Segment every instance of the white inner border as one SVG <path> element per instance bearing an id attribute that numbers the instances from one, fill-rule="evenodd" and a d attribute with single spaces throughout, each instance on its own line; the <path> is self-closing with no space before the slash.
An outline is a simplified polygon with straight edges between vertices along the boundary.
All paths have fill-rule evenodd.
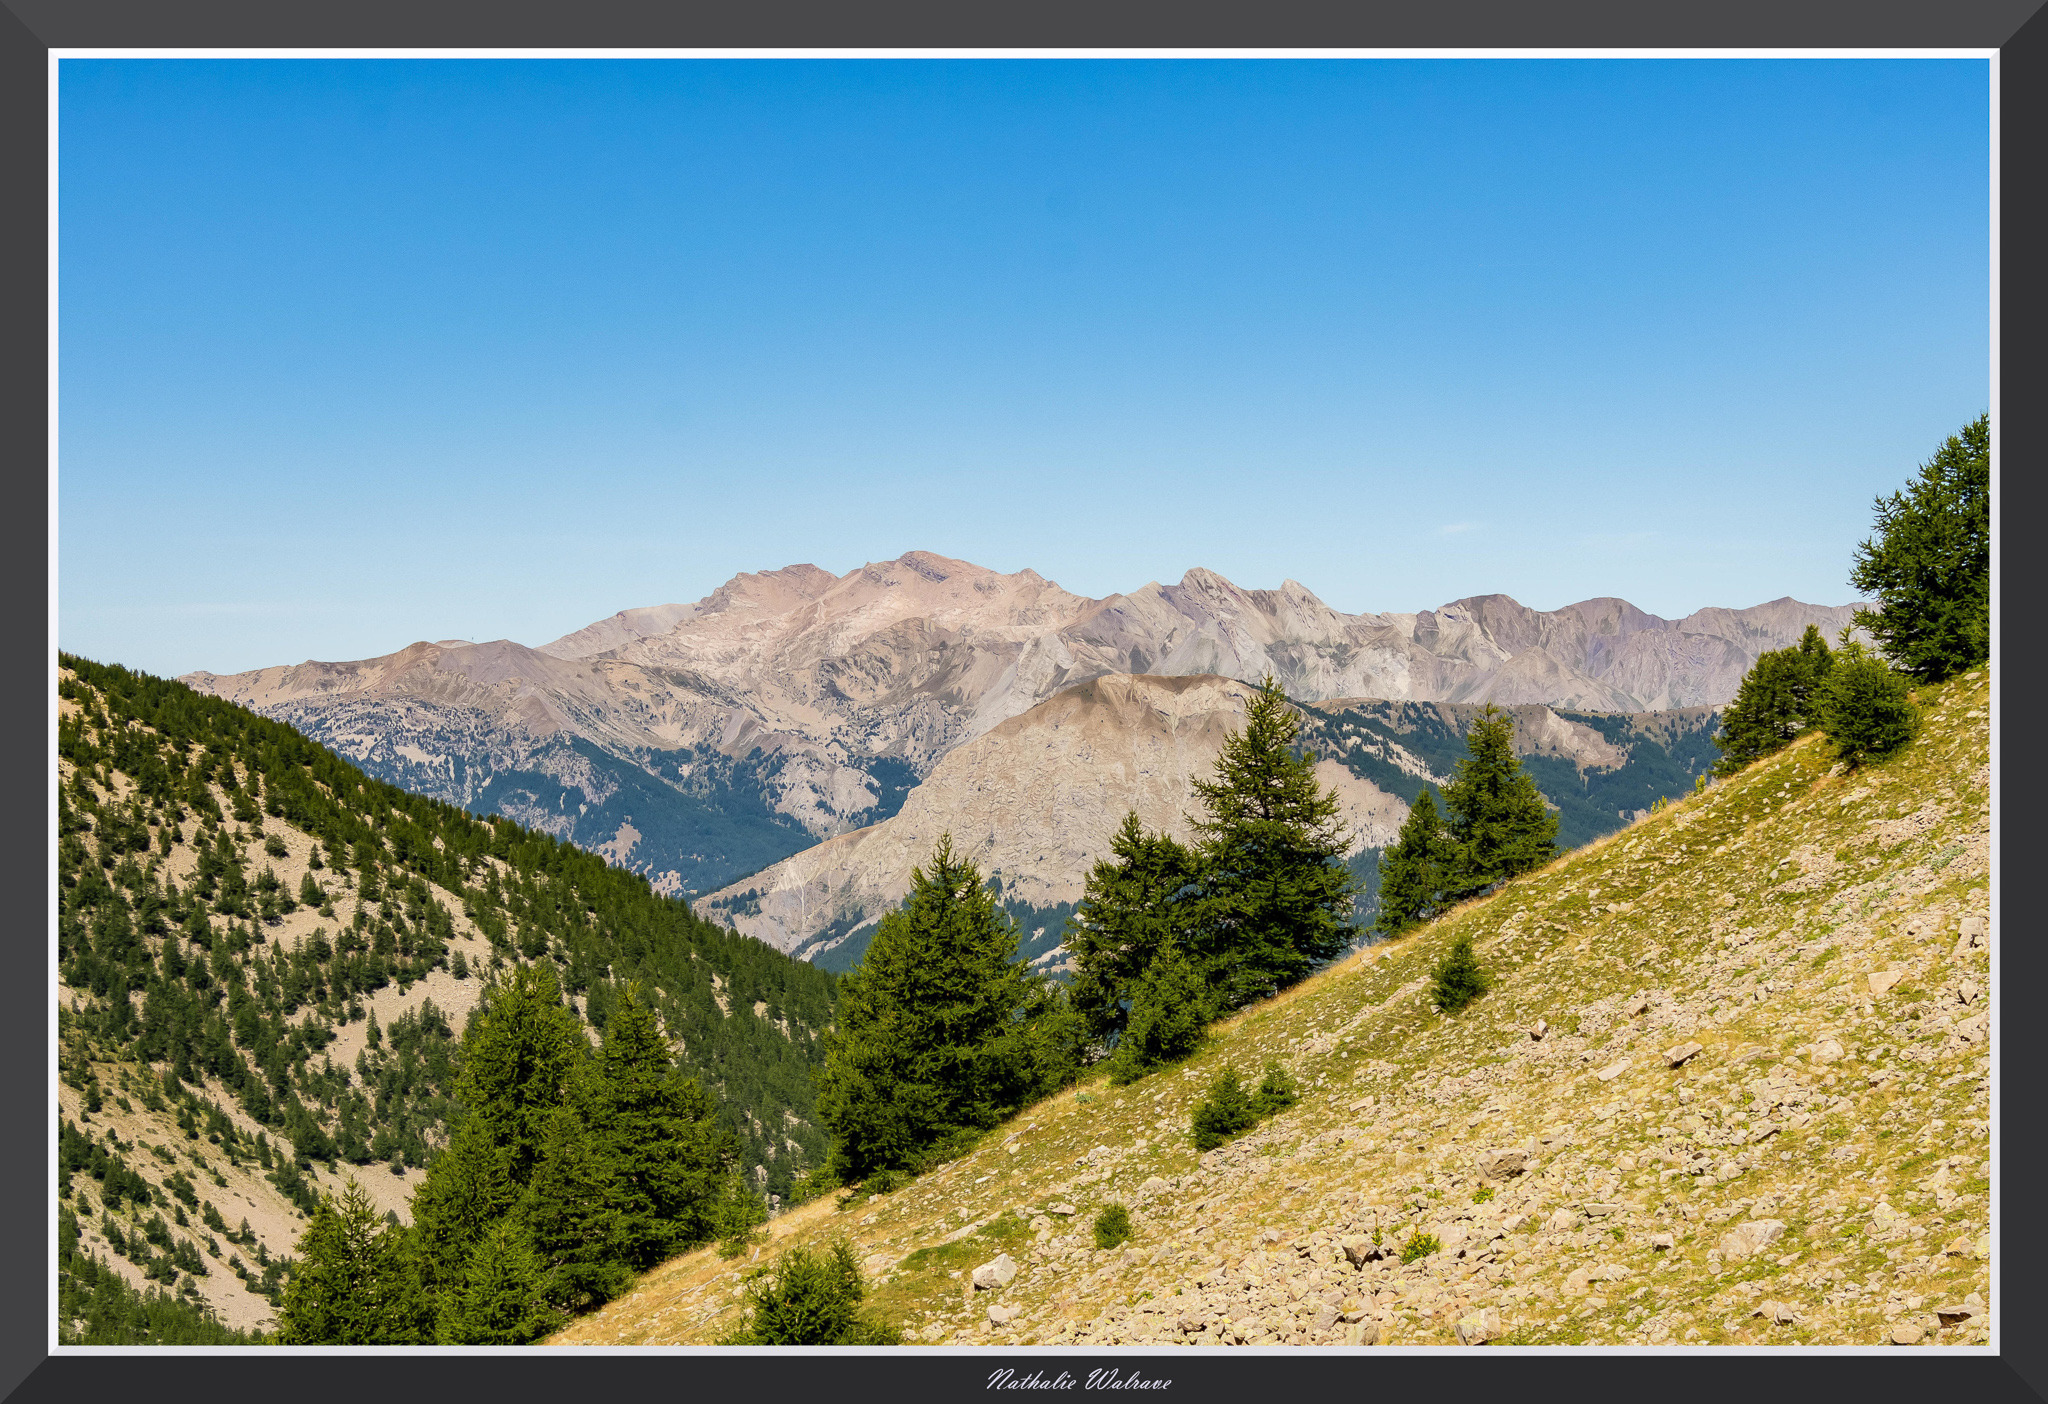
<path id="1" fill-rule="evenodd" d="M 59 373 L 59 65 L 67 59 L 380 59 L 846 60 L 1107 59 L 1213 60 L 1626 59 L 1983 59 L 1989 64 L 1989 397 L 1992 495 L 1991 616 L 1992 659 L 1999 657 L 2000 293 L 2000 54 L 1996 48 L 1355 48 L 875 48 L 173 48 L 52 48 L 48 54 L 48 638 L 48 834 L 57 826 L 57 725 Z M 286 1355 L 519 1355 L 541 1350 L 575 1353 L 775 1355 L 779 1348 L 690 1346 L 638 1347 L 271 1346 L 258 1348 Z M 251 1347 L 59 1346 L 55 1281 L 58 1222 L 55 1139 L 49 1151 L 47 1262 L 50 1287 L 47 1346 L 51 1355 L 240 1355 Z M 1882 1354 L 1886 1346 L 1664 1346 L 1492 1346 L 1500 1354 L 1619 1353 L 1655 1355 Z M 1990 1003 L 2000 1009 L 2000 715 L 1994 671 L 1990 709 Z M 1993 1019 L 1990 1040 L 1990 1217 L 1992 1298 L 2001 1301 L 2000 1053 L 2002 1020 Z M 1152 1378 L 1142 1357 L 1180 1358 L 1188 1348 L 1161 1352 L 1142 1347 L 1094 1347 L 1081 1354 L 1115 1360 L 1117 1369 Z M 48 863 L 48 986 L 54 989 L 57 963 L 57 849 L 51 842 Z M 48 1046 L 46 1127 L 55 1127 L 59 1113 L 57 1024 L 52 1019 Z M 1442 1347 L 1322 1347 L 1318 1353 L 1442 1355 Z M 1994 1308 L 1988 1346 L 1943 1348 L 1959 1355 L 1997 1355 L 2004 1311 Z M 1003 1355 L 1044 1356 L 1050 1366 L 1076 1351 L 1053 1346 L 1003 1346 Z M 807 1354 L 889 1355 L 901 1347 L 812 1347 Z M 947 1356 L 989 1355 L 996 1346 L 918 1347 Z M 1247 1354 L 1300 1359 L 1302 1347 L 1242 1347 Z"/>

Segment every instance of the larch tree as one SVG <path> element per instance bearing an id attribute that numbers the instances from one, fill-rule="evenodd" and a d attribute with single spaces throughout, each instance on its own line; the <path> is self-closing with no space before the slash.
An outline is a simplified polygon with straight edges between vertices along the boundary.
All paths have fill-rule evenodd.
<path id="1" fill-rule="evenodd" d="M 1498 883 L 1546 864 L 1555 854 L 1558 820 L 1513 751 L 1514 720 L 1511 714 L 1489 703 L 1475 720 L 1467 737 L 1468 757 L 1458 762 L 1453 780 L 1443 791 L 1454 850 L 1445 881 L 1446 902 L 1484 893 Z"/>
<path id="2" fill-rule="evenodd" d="M 1899 671 L 1922 681 L 1940 681 L 1989 658 L 1990 534 L 1989 418 L 1987 413 L 1949 438 L 1903 491 L 1875 499 L 1875 532 L 1856 549 L 1850 581 L 1854 589 L 1876 595 L 1879 608 L 1857 612 L 1854 623 L 1868 632 Z"/>
<path id="3" fill-rule="evenodd" d="M 1200 868 L 1189 953 L 1213 994 L 1218 1011 L 1234 1009 L 1290 986 L 1344 950 L 1357 933 L 1350 923 L 1356 882 L 1341 862 L 1349 846 L 1336 795 L 1316 781 L 1313 758 L 1294 749 L 1300 721 L 1270 673 L 1249 702 L 1244 727 L 1226 740 L 1212 780 L 1194 782 L 1206 814 L 1196 821 Z"/>

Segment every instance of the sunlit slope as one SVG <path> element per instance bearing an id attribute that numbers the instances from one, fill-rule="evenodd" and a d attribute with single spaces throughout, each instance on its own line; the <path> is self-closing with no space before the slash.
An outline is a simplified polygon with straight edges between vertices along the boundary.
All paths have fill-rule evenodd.
<path id="1" fill-rule="evenodd" d="M 712 1342 L 733 1325 L 743 1273 L 789 1244 L 849 1236 L 870 1269 L 874 1305 L 921 1342 L 1013 1344 L 1445 1344 L 1490 1333 L 1505 1343 L 1955 1343 L 1988 1338 L 1989 674 L 1982 668 L 1918 696 L 1930 708 L 1922 738 L 1892 761 L 1844 775 L 1814 740 L 1236 1018 L 1190 1066 L 1117 1090 L 1098 1079 L 1016 1117 L 971 1154 L 880 1200 L 810 1205 L 781 1219 L 754 1260 L 728 1263 L 707 1252 L 675 1260 L 557 1339 L 587 1344 Z M 1268 1058 L 1283 1058 L 1305 1084 L 1301 1104 L 1237 1142 L 1199 1157 L 1187 1137 L 1190 1109 L 1226 1063 L 1254 1077 Z M 1425 994 L 1430 966 L 1457 933 L 1470 933 L 1497 986 L 1454 1020 L 1434 1014 Z M 1087 1223 L 1110 1200 L 1129 1205 L 1138 1232 L 1123 1249 L 1095 1250 Z M 1020 1269 L 1005 1288 L 964 1290 L 968 1272 L 1006 1250 Z M 1398 1250 L 1420 1232 L 1442 1247 L 1405 1265 Z M 1676 1068 L 1664 1055 L 1699 1044 Z"/>

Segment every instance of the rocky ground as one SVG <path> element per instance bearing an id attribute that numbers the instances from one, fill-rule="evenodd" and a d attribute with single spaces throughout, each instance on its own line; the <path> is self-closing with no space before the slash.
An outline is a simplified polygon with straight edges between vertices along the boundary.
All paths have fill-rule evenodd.
<path id="1" fill-rule="evenodd" d="M 1987 669 L 1919 694 L 1929 709 L 1921 739 L 1890 762 L 1847 773 L 1812 740 L 1243 1014 L 1186 1066 L 1116 1090 L 1098 1078 L 1022 1114 L 969 1155 L 886 1196 L 816 1201 L 776 1220 L 770 1242 L 739 1262 L 702 1251 L 654 1269 L 630 1294 L 554 1338 L 579 1345 L 711 1343 L 732 1327 L 746 1274 L 789 1245 L 848 1237 L 865 1260 L 873 1307 L 919 1343 L 1024 1345 L 1891 1344 L 1909 1348 L 1990 1340 L 1990 798 Z M 1188 1137 L 1190 1111 L 1226 1064 L 1255 1079 L 1268 1059 L 1281 1059 L 1304 1084 L 1301 1104 L 1233 1143 L 1198 1157 Z M 1436 1014 L 1425 995 L 1430 967 L 1456 933 L 1471 934 L 1496 987 L 1458 1017 Z M 1095 1249 L 1088 1224 L 1111 1201 L 1129 1207 L 1136 1237 L 1112 1251 Z"/>

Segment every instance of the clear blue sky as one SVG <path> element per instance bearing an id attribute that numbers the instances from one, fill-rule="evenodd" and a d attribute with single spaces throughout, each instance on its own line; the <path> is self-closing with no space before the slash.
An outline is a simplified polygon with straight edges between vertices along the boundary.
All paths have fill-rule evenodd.
<path id="1" fill-rule="evenodd" d="M 1343 610 L 1412 610 L 1491 591 L 1543 608 L 1613 594 L 1664 615 L 1785 596 L 1837 604 L 1871 505 L 1989 402 L 1988 65 L 1982 61 L 285 61 L 65 61 L 60 76 L 60 646 L 161 673 L 379 655 L 425 637 L 549 639 L 623 607 L 698 598 L 735 573 L 806 561 L 840 572 L 920 547 L 1100 595 L 1207 566 L 1250 588 L 1295 578 Z"/>

